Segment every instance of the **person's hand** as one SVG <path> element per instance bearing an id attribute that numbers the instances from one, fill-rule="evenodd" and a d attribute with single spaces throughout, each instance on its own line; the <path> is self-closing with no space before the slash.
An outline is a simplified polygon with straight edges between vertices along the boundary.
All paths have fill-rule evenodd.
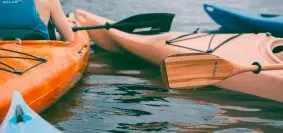
<path id="1" fill-rule="evenodd" d="M 74 13 L 72 12 L 68 14 L 68 20 L 71 24 L 72 26 L 76 26 L 77 25 L 77 21 Z"/>

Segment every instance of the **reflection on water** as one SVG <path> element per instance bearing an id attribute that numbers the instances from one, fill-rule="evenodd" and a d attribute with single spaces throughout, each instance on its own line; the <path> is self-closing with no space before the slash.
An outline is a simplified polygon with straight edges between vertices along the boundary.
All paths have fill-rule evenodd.
<path id="1" fill-rule="evenodd" d="M 125 76 L 115 76 L 99 75 L 92 75 L 90 76 L 86 76 L 84 79 L 84 83 L 87 85 L 101 85 L 99 84 L 104 85 L 115 85 L 124 84 L 122 85 L 129 84 L 144 84 L 147 82 L 141 79 L 134 78 Z"/>
<path id="2" fill-rule="evenodd" d="M 244 128 L 235 128 L 231 129 L 227 129 L 220 131 L 214 132 L 217 133 L 263 133 L 263 132 L 259 130 L 255 130 Z"/>
<path id="3" fill-rule="evenodd" d="M 82 132 L 86 133 L 91 132 L 149 132 L 211 132 L 224 133 L 245 132 L 249 133 L 260 132 L 271 132 L 278 131 L 283 128 L 283 117 L 281 114 L 283 107 L 281 103 L 263 99 L 257 97 L 212 87 L 203 88 L 195 90 L 171 90 L 163 88 L 158 69 L 141 60 L 139 60 L 135 57 L 121 56 L 109 54 L 103 51 L 98 50 L 95 56 L 92 57 L 88 71 L 85 77 L 79 85 L 52 107 L 43 114 L 45 118 L 53 123 L 57 128 L 70 133 Z M 132 65 L 125 65 L 127 61 L 134 62 Z M 130 73 L 119 73 L 122 71 L 130 71 Z M 115 57 L 115 62 L 109 61 Z M 131 73 L 136 71 L 140 73 Z"/>
<path id="4" fill-rule="evenodd" d="M 205 132 L 228 133 L 234 133 L 243 132 L 247 133 L 274 132 L 283 132 L 283 104 L 249 95 L 233 92 L 226 90 L 213 87 L 202 88 L 195 90 L 169 90 L 163 88 L 158 67 L 153 66 L 131 54 L 125 55 L 110 54 L 97 48 L 89 64 L 88 71 L 85 77 L 79 85 L 41 115 L 51 122 L 58 128 L 68 133 L 78 133 L 111 132 L 115 133 L 124 132 Z M 283 1 L 279 0 L 268 1 L 262 0 L 247 0 L 239 2 L 238 0 L 227 0 L 223 1 L 217 0 L 180 0 L 176 1 L 168 0 L 157 1 L 149 0 L 138 1 L 130 0 L 109 1 L 93 0 L 62 0 L 64 7 L 66 11 L 73 11 L 78 8 L 82 8 L 100 15 L 118 20 L 137 14 L 152 12 L 167 12 L 176 13 L 176 17 L 174 21 L 172 29 L 176 31 L 181 31 L 190 32 L 198 28 L 210 30 L 218 28 L 212 21 L 203 11 L 202 6 L 203 3 L 215 3 L 223 7 L 227 7 L 240 10 L 269 13 L 283 13 L 282 5 Z"/>

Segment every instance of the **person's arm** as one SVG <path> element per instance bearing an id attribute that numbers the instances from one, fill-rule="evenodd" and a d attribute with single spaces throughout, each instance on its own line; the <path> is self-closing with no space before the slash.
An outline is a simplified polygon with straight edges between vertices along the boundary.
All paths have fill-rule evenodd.
<path id="1" fill-rule="evenodd" d="M 55 26 L 61 35 L 64 40 L 67 41 L 72 41 L 74 40 L 74 36 L 70 23 L 68 21 L 67 17 L 65 15 L 61 5 L 59 1 L 60 0 L 49 0 L 50 4 L 51 19 L 52 19 L 55 25 Z"/>

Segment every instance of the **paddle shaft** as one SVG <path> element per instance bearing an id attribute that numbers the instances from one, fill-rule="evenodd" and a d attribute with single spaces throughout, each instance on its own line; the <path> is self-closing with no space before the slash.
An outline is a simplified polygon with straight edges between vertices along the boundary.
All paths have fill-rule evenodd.
<path id="1" fill-rule="evenodd" d="M 266 65 L 262 66 L 259 64 L 255 64 L 251 66 L 247 66 L 242 69 L 242 72 L 246 72 L 253 71 L 253 72 L 260 73 L 261 71 L 274 70 L 281 70 L 283 69 L 283 65 L 282 64 L 278 64 Z"/>
<path id="2" fill-rule="evenodd" d="M 71 29 L 75 32 L 81 30 L 88 30 L 101 29 L 106 28 L 104 29 L 108 29 L 113 25 L 109 24 L 110 25 L 104 24 L 106 25 L 91 26 L 78 27 L 74 27 Z"/>
<path id="3" fill-rule="evenodd" d="M 71 28 L 74 30 L 72 31 L 84 30 L 88 30 L 101 29 L 105 29 L 109 30 L 111 28 L 127 27 L 139 26 L 143 26 L 145 27 L 155 23 L 154 21 L 150 22 L 146 22 L 146 24 L 141 22 L 139 23 L 128 23 L 118 24 L 114 24 L 106 23 L 105 25 L 91 26 L 75 27 Z"/>

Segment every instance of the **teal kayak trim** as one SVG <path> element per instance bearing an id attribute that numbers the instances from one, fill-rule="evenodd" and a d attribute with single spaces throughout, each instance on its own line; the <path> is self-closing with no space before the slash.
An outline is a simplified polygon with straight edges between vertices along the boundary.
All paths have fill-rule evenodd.
<path id="1" fill-rule="evenodd" d="M 0 133 L 61 133 L 61 132 L 45 120 L 35 112 L 26 104 L 21 95 L 19 92 L 15 91 L 12 95 L 12 101 L 8 112 L 0 128 Z"/>

